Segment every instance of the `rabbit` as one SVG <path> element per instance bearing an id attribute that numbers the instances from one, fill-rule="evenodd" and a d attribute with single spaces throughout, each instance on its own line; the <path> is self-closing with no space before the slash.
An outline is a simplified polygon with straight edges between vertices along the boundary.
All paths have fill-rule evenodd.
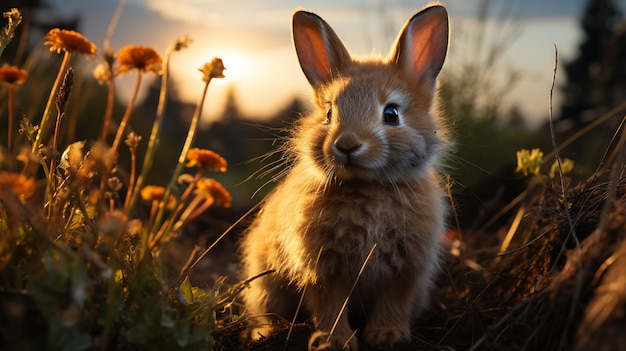
<path id="1" fill-rule="evenodd" d="M 256 339 L 277 332 L 273 318 L 293 319 L 301 303 L 300 313 L 307 312 L 316 328 L 309 341 L 309 350 L 357 350 L 359 342 L 379 348 L 411 341 L 411 323 L 428 304 L 443 257 L 445 224 L 448 211 L 440 160 L 451 143 L 438 113 L 436 101 L 437 79 L 446 57 L 449 33 L 447 10 L 442 5 L 432 4 L 417 13 L 404 25 L 387 59 L 354 59 L 331 27 L 315 13 L 299 10 L 293 14 L 293 40 L 301 68 L 313 90 L 315 111 L 298 119 L 284 145 L 288 165 L 283 179 L 265 199 L 260 210 L 241 240 L 240 249 L 244 276 L 251 277 L 268 270 L 275 271 L 250 282 L 242 297 L 245 309 L 253 321 L 248 336 Z M 350 324 L 353 315 L 365 315 L 365 324 L 357 337 Z"/>

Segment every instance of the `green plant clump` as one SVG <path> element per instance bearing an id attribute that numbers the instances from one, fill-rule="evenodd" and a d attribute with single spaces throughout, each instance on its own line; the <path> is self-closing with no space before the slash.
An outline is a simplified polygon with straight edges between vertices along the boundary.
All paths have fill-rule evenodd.
<path id="1" fill-rule="evenodd" d="M 162 58 L 154 49 L 133 45 L 122 48 L 115 54 L 106 49 L 93 77 L 106 85 L 110 92 L 101 135 L 98 140 L 73 142 L 61 152 L 59 133 L 68 121 L 64 120 L 66 102 L 75 95 L 80 98 L 81 91 L 73 91 L 74 71 L 70 64 L 72 56 L 96 57 L 97 47 L 78 32 L 56 28 L 47 33 L 44 44 L 52 51 L 64 55 L 42 117 L 24 116 L 18 126 L 14 126 L 13 98 L 20 92 L 14 88 L 28 79 L 28 72 L 20 67 L 5 65 L 0 68 L 1 93 L 8 96 L 8 145 L 1 150 L 0 171 L 0 350 L 131 350 L 157 349 L 178 350 L 212 350 L 212 332 L 221 326 L 215 313 L 227 307 L 245 283 L 220 293 L 220 283 L 209 291 L 192 286 L 186 273 L 198 257 L 192 255 L 177 279 L 166 279 L 164 259 L 168 246 L 185 225 L 213 205 L 230 206 L 231 196 L 218 182 L 204 176 L 208 171 L 225 172 L 228 164 L 221 156 L 209 150 L 191 148 L 210 80 L 223 77 L 224 67 L 220 59 L 215 58 L 200 68 L 205 85 L 193 116 L 186 140 L 170 183 L 166 186 L 146 185 L 144 180 L 149 173 L 157 150 L 167 92 L 168 63 L 171 54 L 184 48 L 191 42 L 187 37 L 177 40 Z M 150 73 L 162 76 L 161 99 L 143 165 L 136 168 L 137 147 L 142 138 L 127 128 L 142 75 Z M 107 142 L 113 111 L 115 78 L 133 72 L 137 75 L 135 90 L 130 99 L 112 144 Z M 10 20 L 2 33 L 2 49 L 8 44 L 21 17 L 17 8 L 4 15 Z M 130 150 L 130 169 L 122 172 L 118 164 L 118 150 L 123 144 Z M 186 168 L 198 169 L 194 175 L 183 174 Z M 138 209 L 141 200 L 145 203 L 145 216 Z"/>

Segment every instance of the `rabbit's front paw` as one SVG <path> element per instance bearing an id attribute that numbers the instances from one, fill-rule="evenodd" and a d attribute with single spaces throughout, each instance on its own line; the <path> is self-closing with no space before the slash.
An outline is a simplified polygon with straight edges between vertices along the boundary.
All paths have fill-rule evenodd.
<path id="1" fill-rule="evenodd" d="M 411 334 L 409 328 L 403 328 L 385 327 L 383 328 L 379 328 L 367 330 L 365 334 L 365 341 L 368 345 L 377 346 L 391 346 L 395 344 L 401 343 L 410 342 L 411 338 Z"/>
<path id="2" fill-rule="evenodd" d="M 254 341 L 267 338 L 273 334 L 275 334 L 279 329 L 273 326 L 270 320 L 265 318 L 259 317 L 259 319 L 253 324 L 248 327 L 244 332 L 243 336 L 249 340 Z"/>
<path id="3" fill-rule="evenodd" d="M 341 350 L 358 351 L 358 344 L 355 337 L 351 336 L 346 339 L 333 336 L 329 337 L 329 333 L 322 331 L 315 331 L 311 336 L 309 340 L 308 347 L 308 351 L 337 351 Z"/>

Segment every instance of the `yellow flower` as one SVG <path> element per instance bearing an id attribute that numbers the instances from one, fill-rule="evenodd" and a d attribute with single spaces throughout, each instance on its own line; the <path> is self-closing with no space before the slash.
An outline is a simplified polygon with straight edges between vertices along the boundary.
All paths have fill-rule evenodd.
<path id="1" fill-rule="evenodd" d="M 517 173 L 522 173 L 525 177 L 529 174 L 539 175 L 541 163 L 543 158 L 543 153 L 537 148 L 530 151 L 526 149 L 521 150 L 516 152 L 517 160 L 517 167 L 515 171 Z"/>
<path id="2" fill-rule="evenodd" d="M 87 55 L 94 55 L 97 49 L 95 44 L 92 43 L 79 33 L 75 31 L 55 28 L 48 32 L 45 38 L 44 45 L 50 45 L 50 51 L 59 53 L 62 51 L 77 53 Z"/>
<path id="3" fill-rule="evenodd" d="M 211 62 L 208 62 L 203 65 L 203 67 L 199 68 L 199 71 L 203 73 L 203 81 L 206 82 L 210 81 L 213 78 L 224 78 L 223 72 L 226 68 L 224 66 L 222 59 L 218 58 L 213 58 Z"/>
<path id="4" fill-rule="evenodd" d="M 197 193 L 213 198 L 216 201 L 223 207 L 230 207 L 232 202 L 232 197 L 228 191 L 217 181 L 211 178 L 201 178 L 196 185 Z"/>
<path id="5" fill-rule="evenodd" d="M 561 166 L 562 174 L 566 174 L 572 171 L 574 166 L 574 161 L 568 158 L 564 158 L 561 162 Z M 559 165 L 557 161 L 555 160 L 551 167 L 549 174 L 550 178 L 554 178 L 557 173 L 557 172 Z"/>
<path id="6" fill-rule="evenodd" d="M 16 195 L 23 201 L 24 199 L 28 198 L 34 194 L 36 187 L 36 183 L 34 178 L 28 177 L 22 174 L 11 173 L 2 171 L 4 172 L 0 172 L 0 197 L 4 197 L 7 191 L 11 191 Z"/>
<path id="7" fill-rule="evenodd" d="M 207 169 L 213 171 L 226 172 L 227 168 L 227 161 L 218 154 L 210 150 L 195 148 L 193 148 L 188 151 L 187 158 L 189 161 L 185 166 L 189 168 L 197 166 L 203 169 Z"/>
<path id="8" fill-rule="evenodd" d="M 27 71 L 14 66 L 3 65 L 0 69 L 0 81 L 10 84 L 22 84 L 27 79 L 28 75 Z"/>
<path id="9" fill-rule="evenodd" d="M 134 69 L 137 69 L 141 71 L 150 71 L 158 74 L 161 67 L 162 59 L 160 55 L 152 48 L 135 45 L 128 45 L 118 51 L 117 56 L 121 73 L 127 72 Z"/>

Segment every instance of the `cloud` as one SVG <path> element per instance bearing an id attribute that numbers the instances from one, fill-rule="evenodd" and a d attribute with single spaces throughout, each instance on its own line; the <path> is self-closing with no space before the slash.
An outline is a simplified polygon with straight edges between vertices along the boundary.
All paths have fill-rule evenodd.
<path id="1" fill-rule="evenodd" d="M 172 0 L 145 0 L 145 7 L 150 10 L 159 13 L 166 19 L 185 22 L 206 23 L 215 23 L 219 21 L 220 17 L 217 12 L 213 10 L 212 4 L 216 4 L 216 1 L 196 0 L 176 0 L 175 6 L 172 5 Z"/>

